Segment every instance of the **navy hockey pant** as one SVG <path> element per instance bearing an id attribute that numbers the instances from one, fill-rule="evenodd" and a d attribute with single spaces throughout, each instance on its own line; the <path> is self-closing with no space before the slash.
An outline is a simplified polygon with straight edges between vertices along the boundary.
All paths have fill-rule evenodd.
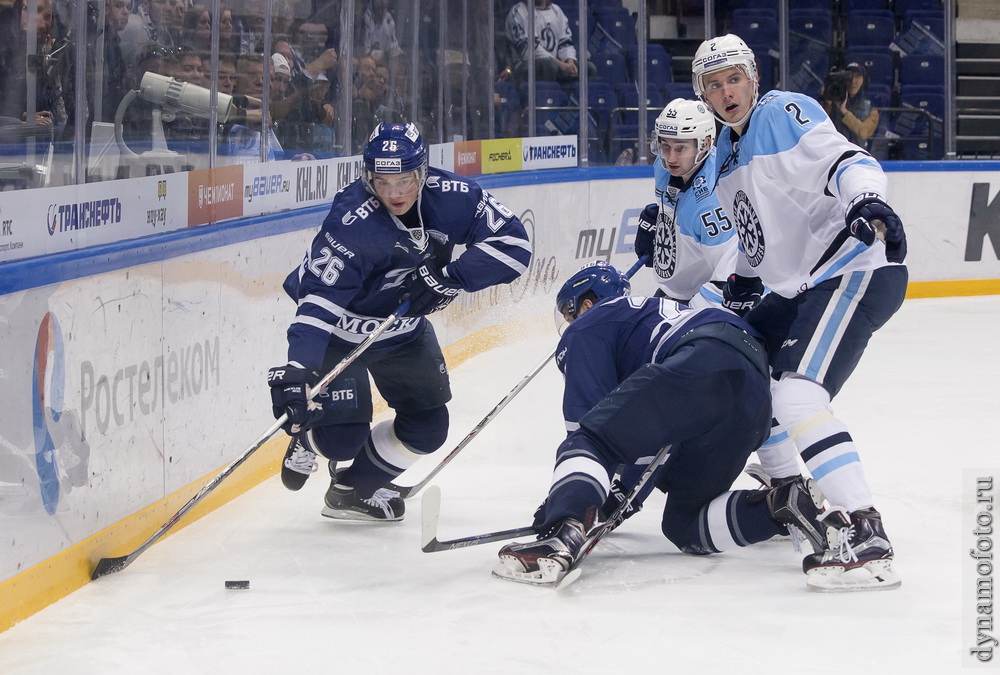
<path id="1" fill-rule="evenodd" d="M 759 366 L 731 346 L 715 339 L 693 339 L 660 363 L 647 365 L 635 372 L 580 420 L 580 427 L 560 445 L 557 460 L 557 475 L 560 463 L 583 457 L 600 462 L 610 478 L 616 464 L 630 465 L 647 461 L 667 444 L 672 446 L 670 457 L 658 475 L 657 486 L 669 493 L 662 520 L 663 533 L 681 550 L 697 553 L 712 551 L 702 550 L 704 509 L 715 498 L 727 491 L 741 472 L 750 454 L 766 439 L 770 431 L 771 413 L 768 379 Z M 601 505 L 606 495 L 593 473 L 565 471 L 563 478 L 553 485 L 546 506 L 542 532 L 564 518 L 585 519 L 587 510 Z M 753 542 L 766 539 L 782 531 L 770 518 L 763 502 L 751 504 L 740 498 L 741 528 Z"/>

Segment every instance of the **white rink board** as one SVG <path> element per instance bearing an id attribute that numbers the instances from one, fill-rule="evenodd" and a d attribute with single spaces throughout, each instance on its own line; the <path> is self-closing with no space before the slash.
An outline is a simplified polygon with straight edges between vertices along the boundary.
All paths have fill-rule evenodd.
<path id="1" fill-rule="evenodd" d="M 285 331 L 294 309 L 280 288 L 285 275 L 298 264 L 322 217 L 313 218 L 299 230 L 0 296 L 0 326 L 6 339 L 0 354 L 0 516 L 0 581 L 6 580 L 230 462 L 271 422 L 265 378 L 267 367 L 285 362 Z M 489 190 L 523 219 L 536 248 L 529 271 L 513 284 L 462 297 L 433 321 L 442 345 L 450 345 L 484 328 L 537 316 L 537 331 L 552 332 L 552 297 L 560 282 L 584 262 L 602 257 L 625 269 L 635 261 L 632 246 L 638 213 L 653 197 L 652 177 L 523 185 Z M 988 235 L 979 261 L 965 261 L 973 185 L 994 183 L 987 196 L 999 200 L 997 175 L 986 172 L 889 173 L 890 199 L 907 224 L 911 280 L 1000 279 L 1000 264 Z M 292 189 L 244 198 L 245 213 L 261 207 L 289 208 L 295 201 L 298 165 L 247 168 L 251 185 L 255 176 Z M 636 294 L 653 292 L 651 270 L 642 269 L 632 284 Z M 169 183 L 165 197 L 185 191 Z M 519 374 L 533 364 L 518 364 L 511 369 Z M 355 167 L 346 164 L 340 171 L 346 178 Z"/>

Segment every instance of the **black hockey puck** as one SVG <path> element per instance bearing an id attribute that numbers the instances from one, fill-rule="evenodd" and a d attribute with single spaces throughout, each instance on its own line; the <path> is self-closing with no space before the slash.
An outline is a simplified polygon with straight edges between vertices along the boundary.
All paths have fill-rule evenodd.
<path id="1" fill-rule="evenodd" d="M 250 589 L 250 580 L 226 580 L 225 583 L 225 589 Z"/>

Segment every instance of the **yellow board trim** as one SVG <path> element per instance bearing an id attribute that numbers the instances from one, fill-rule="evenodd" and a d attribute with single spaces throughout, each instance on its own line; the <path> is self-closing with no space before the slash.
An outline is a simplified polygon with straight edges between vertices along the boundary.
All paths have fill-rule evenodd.
<path id="1" fill-rule="evenodd" d="M 93 568 L 99 558 L 124 554 L 137 548 L 221 471 L 204 476 L 170 495 L 0 584 L 0 633 L 80 588 L 90 581 Z M 287 443 L 287 438 L 283 435 L 266 444 L 248 458 L 246 462 L 178 522 L 164 537 L 169 536 L 277 474 Z M 443 350 L 449 369 L 454 369 L 469 359 L 510 341 L 545 328 L 547 323 L 540 316 L 486 328 L 458 341 Z M 388 410 L 384 401 L 374 400 L 376 415 Z"/>
<path id="2" fill-rule="evenodd" d="M 986 279 L 984 280 L 962 280 L 944 281 L 910 282 L 907 289 L 906 299 L 941 297 L 958 297 L 1000 294 L 1000 279 Z"/>

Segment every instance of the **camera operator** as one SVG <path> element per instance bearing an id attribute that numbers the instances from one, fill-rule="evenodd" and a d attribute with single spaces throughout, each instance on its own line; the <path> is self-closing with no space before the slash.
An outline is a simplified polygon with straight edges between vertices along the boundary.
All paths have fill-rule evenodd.
<path id="1" fill-rule="evenodd" d="M 838 131 L 853 143 L 866 148 L 867 141 L 876 130 L 879 119 L 879 112 L 864 95 L 867 76 L 865 67 L 859 63 L 851 62 L 842 71 L 833 71 L 826 76 L 821 94 L 822 105 L 831 118 Z"/>

